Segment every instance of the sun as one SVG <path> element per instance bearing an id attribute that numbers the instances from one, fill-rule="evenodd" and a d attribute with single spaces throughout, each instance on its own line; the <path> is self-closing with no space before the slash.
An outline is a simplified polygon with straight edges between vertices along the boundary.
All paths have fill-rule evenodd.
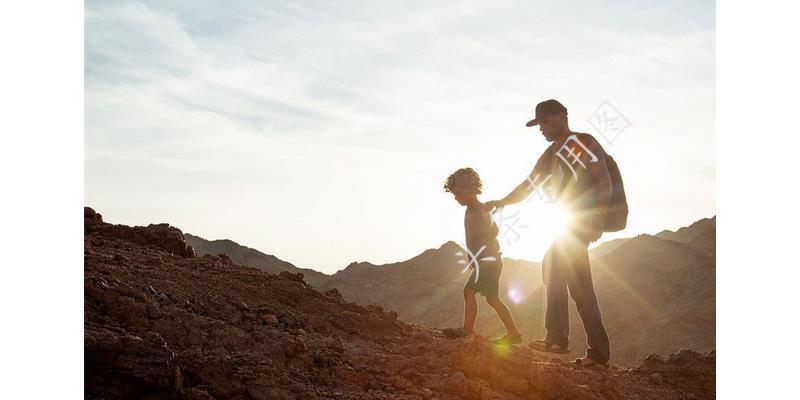
<path id="1" fill-rule="evenodd" d="M 534 229 L 538 231 L 539 236 L 548 239 L 548 245 L 558 236 L 564 233 L 569 225 L 570 218 L 570 214 L 560 203 L 545 203 L 541 204 L 532 204 L 530 208 L 531 219 L 533 219 Z"/>
<path id="2" fill-rule="evenodd" d="M 568 227 L 571 218 L 571 214 L 559 203 L 548 203 L 543 205 L 543 212 L 547 215 L 543 219 L 548 225 L 552 227 L 552 232 L 556 234 L 561 234 L 565 232 Z"/>
<path id="3" fill-rule="evenodd" d="M 541 261 L 546 251 L 555 239 L 566 231 L 570 220 L 570 213 L 561 205 L 557 203 L 550 203 L 532 202 L 517 207 L 511 206 L 502 211 L 504 215 L 515 215 L 514 219 L 509 218 L 502 223 L 498 224 L 500 231 L 498 238 L 504 256 L 524 259 L 532 261 Z"/>

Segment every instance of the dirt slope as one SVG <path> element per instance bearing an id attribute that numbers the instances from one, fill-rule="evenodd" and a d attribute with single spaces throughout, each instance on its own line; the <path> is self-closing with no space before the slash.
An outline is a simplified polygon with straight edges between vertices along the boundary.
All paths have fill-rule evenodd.
<path id="1" fill-rule="evenodd" d="M 665 399 L 714 398 L 715 354 L 703 355 L 689 351 L 678 353 L 666 360 L 653 356 L 633 370 L 614 366 L 604 371 L 586 370 L 538 355 L 523 346 L 499 349 L 481 337 L 450 341 L 431 329 L 402 322 L 379 306 L 364 306 L 345 302 L 336 290 L 321 293 L 288 271 L 278 275 L 234 264 L 226 257 L 196 256 L 179 230 L 162 224 L 134 228 L 104 223 L 99 214 L 87 208 L 85 212 L 85 398 L 90 399 L 310 399 L 322 398 L 363 399 Z"/>

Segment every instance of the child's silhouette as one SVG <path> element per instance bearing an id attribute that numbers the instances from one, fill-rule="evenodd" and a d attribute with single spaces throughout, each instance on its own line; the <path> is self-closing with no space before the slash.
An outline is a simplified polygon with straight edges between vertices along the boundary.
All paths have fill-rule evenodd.
<path id="1" fill-rule="evenodd" d="M 522 342 L 522 336 L 518 331 L 510 312 L 499 297 L 499 278 L 503 267 L 499 244 L 496 238 L 499 230 L 488 211 L 476 196 L 481 193 L 482 183 L 478 174 L 471 168 L 463 168 L 456 171 L 448 177 L 444 185 L 445 191 L 452 193 L 459 204 L 467 207 L 465 214 L 465 223 L 466 244 L 471 255 L 477 255 L 477 260 L 470 260 L 472 272 L 463 290 L 465 305 L 464 323 L 462 328 L 448 328 L 442 331 L 447 337 L 456 338 L 474 334 L 474 328 L 477 312 L 476 293 L 481 293 L 495 310 L 505 326 L 508 333 L 494 342 L 498 344 L 517 344 Z"/>

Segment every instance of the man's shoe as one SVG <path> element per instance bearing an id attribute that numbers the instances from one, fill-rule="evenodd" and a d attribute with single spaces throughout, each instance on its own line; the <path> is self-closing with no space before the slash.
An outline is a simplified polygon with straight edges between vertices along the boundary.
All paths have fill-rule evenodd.
<path id="1" fill-rule="evenodd" d="M 596 368 L 594 367 L 603 368 L 608 368 L 608 363 L 601 363 L 594 360 L 588 357 L 579 358 L 574 360 L 574 362 L 577 366 L 585 368 Z"/>
<path id="2" fill-rule="evenodd" d="M 565 354 L 569 352 L 569 349 L 547 340 L 537 340 L 529 344 L 529 347 L 534 350 L 539 351 L 557 354 Z"/>
<path id="3" fill-rule="evenodd" d="M 523 342 L 522 335 L 511 336 L 507 334 L 499 338 L 493 340 L 492 343 L 496 345 L 503 345 L 520 344 Z"/>

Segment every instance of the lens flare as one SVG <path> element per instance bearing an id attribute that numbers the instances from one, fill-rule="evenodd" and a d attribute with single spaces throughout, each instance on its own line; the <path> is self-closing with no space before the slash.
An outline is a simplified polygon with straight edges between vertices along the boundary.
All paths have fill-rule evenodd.
<path id="1" fill-rule="evenodd" d="M 493 344 L 493 351 L 495 356 L 500 358 L 504 358 L 506 357 L 511 353 L 512 347 L 510 344 Z"/>
<path id="2" fill-rule="evenodd" d="M 566 231 L 570 223 L 571 217 L 569 211 L 560 204 L 556 203 L 551 204 L 547 204 L 551 207 L 546 207 L 547 211 L 549 215 L 549 223 L 552 224 L 553 228 L 551 228 L 553 233 L 560 234 Z"/>
<path id="3" fill-rule="evenodd" d="M 508 293 L 508 297 L 510 301 L 514 304 L 521 304 L 525 300 L 523 295 L 521 291 L 516 288 L 511 287 L 513 288 L 509 288 Z"/>
<path id="4" fill-rule="evenodd" d="M 570 220 L 575 217 L 562 205 L 558 203 L 544 203 L 540 204 L 521 205 L 521 209 L 509 209 L 503 216 L 506 220 L 496 222 L 500 231 L 498 238 L 503 249 L 504 256 L 514 258 L 521 258 L 529 260 L 541 260 L 552 242 L 569 230 Z"/>

